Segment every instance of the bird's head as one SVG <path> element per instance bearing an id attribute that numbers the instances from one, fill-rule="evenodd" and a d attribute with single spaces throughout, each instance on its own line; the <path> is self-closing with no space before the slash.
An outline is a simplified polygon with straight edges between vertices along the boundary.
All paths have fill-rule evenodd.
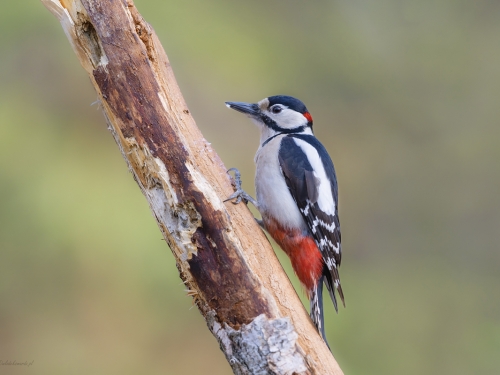
<path id="1" fill-rule="evenodd" d="M 313 120 L 305 105 L 299 100 L 290 96 L 279 95 L 268 97 L 256 103 L 232 102 L 226 102 L 227 107 L 243 113 L 249 116 L 261 129 L 261 134 L 265 137 L 280 133 L 286 134 L 306 132 L 312 135 Z"/>

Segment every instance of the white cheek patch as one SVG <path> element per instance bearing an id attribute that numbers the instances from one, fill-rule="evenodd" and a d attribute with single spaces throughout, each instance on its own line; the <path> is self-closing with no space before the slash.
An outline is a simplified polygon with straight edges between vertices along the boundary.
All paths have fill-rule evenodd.
<path id="1" fill-rule="evenodd" d="M 335 202 L 332 193 L 331 182 L 328 176 L 327 176 L 320 157 L 315 147 L 300 139 L 294 137 L 293 140 L 299 146 L 306 156 L 313 169 L 314 176 L 319 180 L 318 193 L 318 197 L 317 202 L 320 209 L 327 214 L 333 216 L 335 215 Z"/>
<path id="2" fill-rule="evenodd" d="M 308 121 L 302 114 L 291 109 L 285 108 L 279 114 L 275 114 L 266 110 L 266 115 L 270 118 L 275 121 L 277 125 L 283 128 L 290 128 L 290 129 L 298 127 L 307 125 Z"/>

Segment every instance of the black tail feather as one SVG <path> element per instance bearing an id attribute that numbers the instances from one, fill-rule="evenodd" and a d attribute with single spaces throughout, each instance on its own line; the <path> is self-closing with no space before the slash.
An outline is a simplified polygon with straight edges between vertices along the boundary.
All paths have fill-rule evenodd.
<path id="1" fill-rule="evenodd" d="M 335 294 L 335 289 L 337 289 L 337 291 L 344 307 L 345 307 L 345 302 L 344 297 L 339 278 L 337 277 L 337 282 L 338 284 L 335 288 L 335 284 L 332 275 L 328 269 L 325 264 L 323 272 L 323 276 L 325 277 L 325 282 L 336 311 L 338 314 L 338 307 L 337 300 Z"/>
<path id="2" fill-rule="evenodd" d="M 330 350 L 327 340 L 325 331 L 324 320 L 323 298 L 322 296 L 324 276 L 322 276 L 317 283 L 316 288 L 312 290 L 310 301 L 310 316 L 318 331 L 321 335 L 324 341 Z M 334 301 L 335 307 L 337 308 L 335 299 Z"/>

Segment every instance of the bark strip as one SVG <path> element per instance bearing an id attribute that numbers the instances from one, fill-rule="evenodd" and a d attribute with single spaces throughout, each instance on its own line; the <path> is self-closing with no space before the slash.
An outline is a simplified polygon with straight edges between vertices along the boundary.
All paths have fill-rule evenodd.
<path id="1" fill-rule="evenodd" d="M 84 68 L 88 73 L 100 99 L 109 128 L 133 176 L 146 198 L 162 232 L 174 255 L 182 279 L 225 354 L 235 374 L 343 374 L 316 331 L 263 233 L 256 224 L 247 208 L 221 202 L 233 191 L 223 163 L 198 130 L 178 87 L 165 52 L 151 26 L 144 21 L 131 0 L 41 0 L 59 20 Z"/>

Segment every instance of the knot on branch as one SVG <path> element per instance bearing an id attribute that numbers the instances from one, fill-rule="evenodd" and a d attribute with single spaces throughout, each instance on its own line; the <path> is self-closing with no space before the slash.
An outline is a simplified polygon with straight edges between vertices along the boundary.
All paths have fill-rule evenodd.
<path id="1" fill-rule="evenodd" d="M 82 8 L 82 11 L 76 11 L 77 18 L 75 25 L 75 31 L 78 37 L 80 38 L 81 46 L 87 55 L 94 69 L 100 66 L 107 66 L 108 60 L 104 52 L 96 30 L 86 12 Z"/>

